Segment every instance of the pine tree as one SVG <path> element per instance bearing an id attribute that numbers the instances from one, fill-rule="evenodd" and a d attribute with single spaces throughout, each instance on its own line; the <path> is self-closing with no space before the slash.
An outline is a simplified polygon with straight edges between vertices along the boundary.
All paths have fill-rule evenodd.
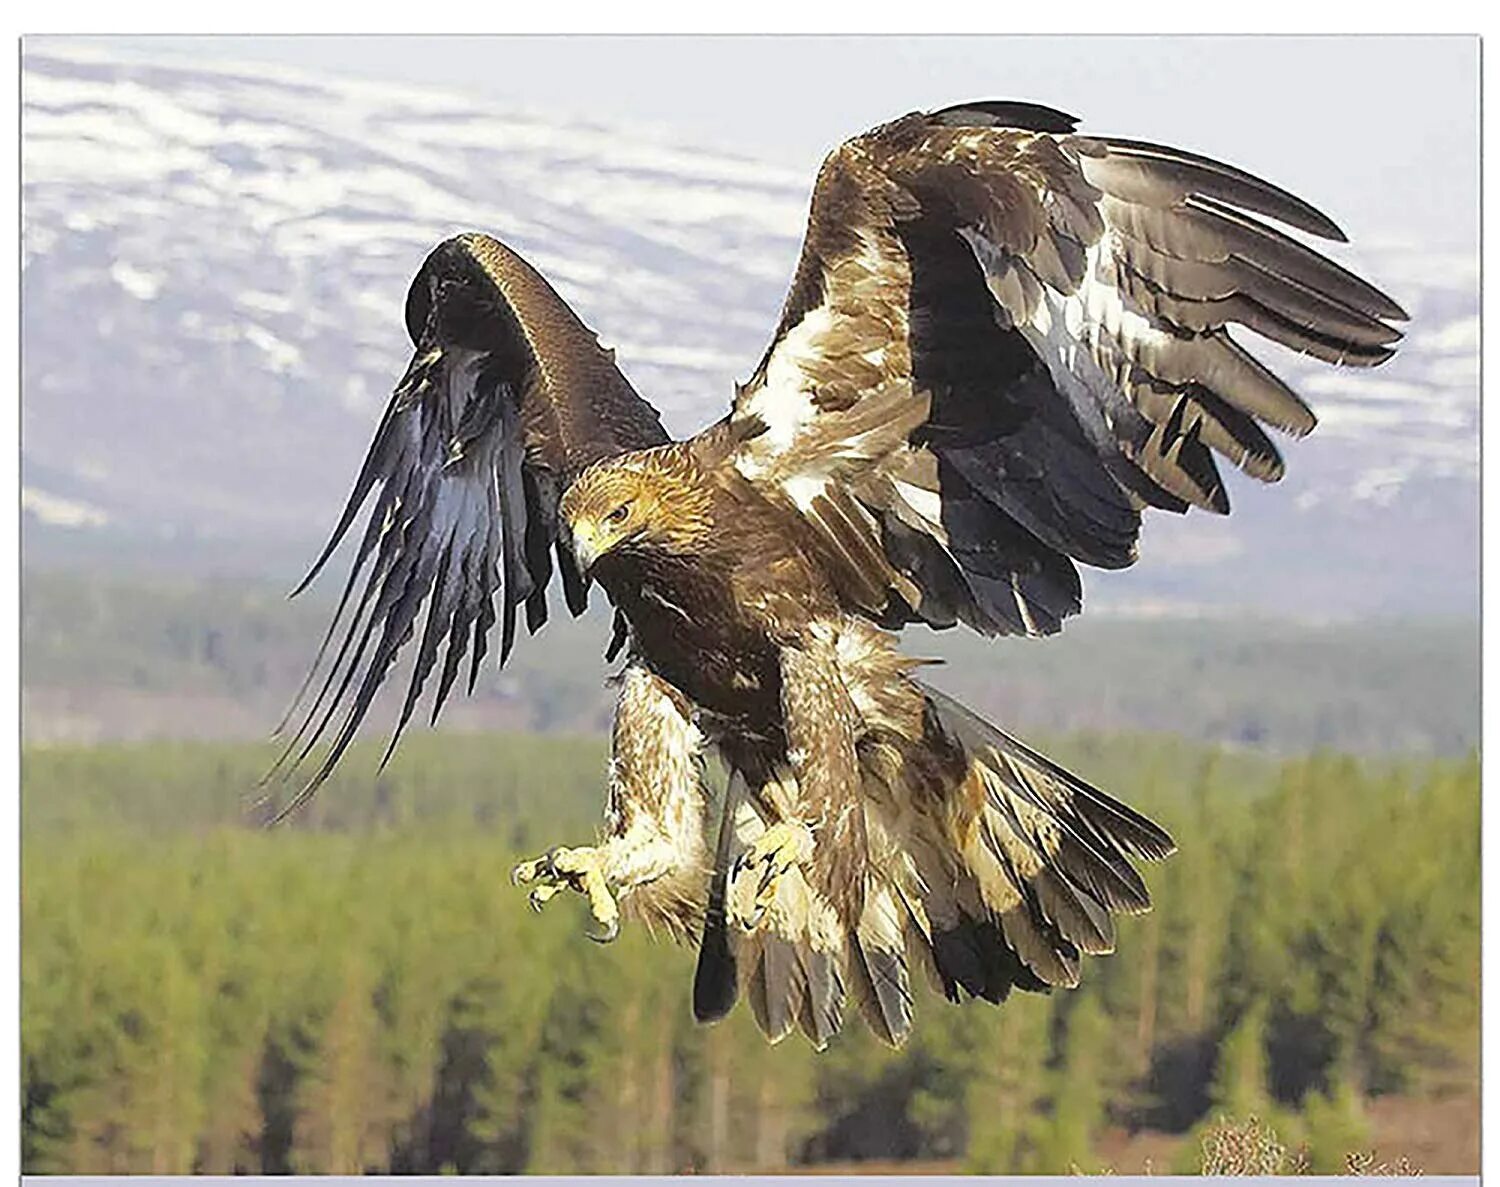
<path id="1" fill-rule="evenodd" d="M 1094 996 L 1082 995 L 1066 1016 L 1061 1065 L 1055 1071 L 1048 1115 L 1040 1128 L 1032 1169 L 1040 1173 L 1076 1173 L 1077 1168 L 1086 1168 L 1094 1138 L 1104 1118 L 1104 1092 L 1105 1052 L 1109 1024 Z"/>
<path id="2" fill-rule="evenodd" d="M 357 950 L 343 961 L 329 1007 L 304 1055 L 306 1069 L 299 1085 L 292 1162 L 297 1174 L 360 1174 L 383 1164 L 386 1148 L 381 1101 L 382 1080 L 377 1053 L 376 1017 L 372 1001 L 372 980 L 366 956 Z"/>
<path id="3" fill-rule="evenodd" d="M 1036 995 L 1014 994 L 997 1012 L 978 1015 L 983 1021 L 981 1041 L 975 1044 L 975 1072 L 967 1081 L 965 1099 L 967 1126 L 966 1169 L 975 1174 L 1017 1174 L 1031 1161 L 1032 1149 L 1045 1122 L 1041 1103 L 1048 1086 L 1046 1068 L 1050 1052 L 1050 1026 L 1054 999 Z M 986 1008 L 981 1002 L 964 1007 L 972 1015 Z"/>
<path id="4" fill-rule="evenodd" d="M 1258 1001 L 1251 1005 L 1229 1031 L 1221 1043 L 1210 1093 L 1211 1114 L 1239 1120 L 1255 1117 L 1267 1119 L 1272 1108 L 1272 1101 L 1269 1089 L 1266 1044 L 1267 1008 L 1264 1002 Z"/>
<path id="5" fill-rule="evenodd" d="M 1370 1134 L 1369 1124 L 1363 1112 L 1360 1094 L 1349 1079 L 1343 1079 L 1329 1093 L 1315 1092 L 1308 1094 L 1302 1112 L 1307 1170 L 1314 1174 L 1341 1174 L 1347 1170 L 1349 1156 L 1366 1147 Z"/>

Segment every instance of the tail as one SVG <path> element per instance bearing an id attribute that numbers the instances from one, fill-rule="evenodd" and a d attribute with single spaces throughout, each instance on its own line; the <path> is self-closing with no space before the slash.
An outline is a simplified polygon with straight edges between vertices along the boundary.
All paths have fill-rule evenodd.
<path id="1" fill-rule="evenodd" d="M 943 867 L 931 862 L 920 869 L 933 970 L 947 998 L 961 1001 L 960 991 L 998 1003 L 1014 988 L 1035 991 L 1078 985 L 1081 955 L 1106 955 L 1115 949 L 1114 914 L 1142 914 L 1152 906 L 1147 888 L 1130 859 L 1158 861 L 1176 850 L 1172 839 L 1160 826 L 982 719 L 943 693 L 923 688 L 939 740 L 954 747 L 964 761 L 962 780 L 946 799 L 949 809 L 940 851 L 957 877 L 945 880 Z"/>
<path id="2" fill-rule="evenodd" d="M 918 684 L 924 714 L 919 738 L 875 730 L 861 746 L 868 874 L 859 923 L 849 927 L 796 867 L 778 882 L 774 902 L 753 931 L 710 926 L 700 956 L 699 983 L 719 986 L 711 1008 L 698 1010 L 702 1021 L 720 1016 L 732 1006 L 736 983 L 772 1043 L 799 1028 L 820 1050 L 840 1028 L 848 998 L 878 1038 L 895 1047 L 904 1043 L 913 1025 L 912 967 L 920 967 L 934 987 L 955 1003 L 968 996 L 999 1004 L 1015 989 L 1036 992 L 1078 985 L 1081 957 L 1114 951 L 1114 915 L 1148 911 L 1151 897 L 1131 860 L 1158 860 L 1175 851 L 1171 838 L 1157 824 L 1077 777 L 936 690 Z M 749 844 L 765 825 L 749 803 L 738 804 L 722 849 Z M 721 904 L 736 888 L 725 886 L 721 873 L 716 889 Z"/>

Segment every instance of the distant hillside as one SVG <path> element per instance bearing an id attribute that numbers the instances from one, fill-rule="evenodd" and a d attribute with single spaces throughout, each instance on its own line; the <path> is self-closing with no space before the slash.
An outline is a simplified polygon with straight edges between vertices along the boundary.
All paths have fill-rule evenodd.
<path id="1" fill-rule="evenodd" d="M 1317 625 L 1249 619 L 1133 619 L 1083 616 L 1054 639 L 980 642 L 967 633 L 909 633 L 907 650 L 945 661 L 924 675 L 1014 729 L 1046 732 L 1147 731 L 1284 752 L 1324 748 L 1368 752 L 1459 754 L 1478 744 L 1479 647 L 1473 621 L 1390 621 Z M 300 680 L 326 624 L 328 603 L 309 598 L 287 603 L 282 590 L 257 582 L 200 580 L 192 577 L 112 579 L 57 571 L 25 573 L 22 585 L 22 700 L 24 737 L 33 741 L 160 737 L 257 737 L 268 733 Z M 594 732 L 606 727 L 612 693 L 605 685 L 606 622 L 597 612 L 576 623 L 562 614 L 535 640 L 522 640 L 505 672 L 486 671 L 473 699 L 453 698 L 442 719 L 446 728 Z M 389 723 L 395 709 L 387 695 L 370 729 Z"/>

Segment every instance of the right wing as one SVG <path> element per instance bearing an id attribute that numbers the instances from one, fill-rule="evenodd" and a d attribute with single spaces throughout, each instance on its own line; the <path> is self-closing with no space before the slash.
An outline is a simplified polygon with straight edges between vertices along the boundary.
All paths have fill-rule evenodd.
<path id="1" fill-rule="evenodd" d="M 607 351 L 542 277 L 514 252 L 489 236 L 471 232 L 446 241 L 430 253 L 408 291 L 405 321 L 415 349 L 409 369 L 397 386 L 333 535 L 296 594 L 316 577 L 373 493 L 375 499 L 333 622 L 283 726 L 301 712 L 300 725 L 276 764 L 289 778 L 342 712 L 331 747 L 306 785 L 278 815 L 278 820 L 304 802 L 328 776 L 350 742 L 401 647 L 415 635 L 422 605 L 428 606 L 411 681 L 386 757 L 392 752 L 442 651 L 444 664 L 431 712 L 434 721 L 467 655 L 471 655 L 468 682 L 471 691 L 494 623 L 501 622 L 500 663 L 512 649 L 518 608 L 524 605 L 530 632 L 543 625 L 554 552 L 569 607 L 576 616 L 586 606 L 587 590 L 558 534 L 558 502 L 567 485 L 594 460 L 667 442 L 658 413 L 636 394 Z M 330 663 L 329 651 L 342 623 L 342 638 Z"/>
<path id="2" fill-rule="evenodd" d="M 1371 367 L 1393 354 L 1404 312 L 1380 291 L 1255 216 L 1342 241 L 1338 228 L 1306 203 L 1238 169 L 1186 152 L 1125 140 L 1074 134 L 1072 118 L 1024 103 L 977 103 L 899 119 L 846 143 L 829 156 L 816 182 L 802 252 L 774 340 L 750 381 L 739 390 L 727 424 L 737 469 L 766 494 L 799 514 L 821 546 L 846 606 L 892 626 L 919 618 L 939 627 L 961 621 L 984 633 L 1049 634 L 1082 605 L 1076 562 L 1116 569 L 1134 562 L 1142 507 L 1229 509 L 1215 454 L 1265 482 L 1280 478 L 1283 463 L 1266 427 L 1301 436 L 1315 424 L 1308 406 L 1229 335 L 1232 324 L 1330 363 Z"/>

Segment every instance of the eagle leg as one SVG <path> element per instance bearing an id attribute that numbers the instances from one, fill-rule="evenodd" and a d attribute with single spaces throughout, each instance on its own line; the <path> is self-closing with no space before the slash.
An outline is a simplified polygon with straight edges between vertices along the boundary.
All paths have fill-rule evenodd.
<path id="1" fill-rule="evenodd" d="M 565 888 L 584 895 L 603 930 L 590 936 L 604 943 L 618 936 L 622 911 L 678 938 L 696 935 L 702 923 L 711 865 L 703 837 L 705 803 L 702 782 L 702 740 L 685 699 L 660 677 L 641 666 L 632 666 L 623 673 L 614 726 L 606 813 L 601 837 L 596 847 L 554 848 L 543 856 L 515 867 L 514 882 L 536 882 L 529 901 L 538 910 Z"/>
<path id="2" fill-rule="evenodd" d="M 782 819 L 806 818 L 815 821 L 816 843 L 808 863 L 809 884 L 829 902 L 845 926 L 855 927 L 862 916 L 868 869 L 867 841 L 860 795 L 863 780 L 856 746 L 862 720 L 845 681 L 839 641 L 843 623 L 817 622 L 796 643 L 781 648 L 782 713 L 787 762 L 797 790 L 797 808 Z"/>

